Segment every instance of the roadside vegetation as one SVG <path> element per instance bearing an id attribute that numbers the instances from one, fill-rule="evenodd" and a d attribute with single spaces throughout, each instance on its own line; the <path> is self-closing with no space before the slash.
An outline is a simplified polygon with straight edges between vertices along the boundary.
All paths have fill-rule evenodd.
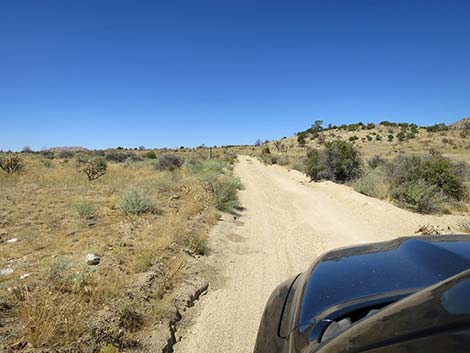
<path id="1" fill-rule="evenodd" d="M 236 156 L 224 147 L 210 152 L 207 148 L 158 151 L 154 150 L 68 151 L 45 151 L 35 153 L 29 148 L 20 153 L 0 153 L 0 271 L 0 346 L 8 352 L 34 348 L 42 351 L 118 352 L 124 349 L 146 349 L 139 346 L 148 332 L 168 330 L 168 320 L 175 315 L 175 289 L 186 275 L 193 258 L 207 253 L 207 238 L 209 230 L 219 219 L 222 212 L 235 213 L 239 207 L 237 193 L 242 183 L 232 174 Z"/>
<path id="2" fill-rule="evenodd" d="M 268 165 L 276 164 L 305 173 L 313 181 L 327 180 L 351 185 L 356 191 L 375 198 L 388 200 L 401 207 L 413 210 L 420 213 L 438 213 L 465 212 L 469 211 L 470 159 L 470 119 L 464 119 L 452 125 L 436 124 L 432 126 L 422 127 L 413 124 L 384 121 L 379 124 L 365 123 L 323 127 L 323 121 L 317 121 L 308 129 L 299 133 L 293 138 L 285 138 L 275 141 L 260 142 L 256 152 L 251 153 Z M 463 224 L 461 229 L 468 229 Z"/>

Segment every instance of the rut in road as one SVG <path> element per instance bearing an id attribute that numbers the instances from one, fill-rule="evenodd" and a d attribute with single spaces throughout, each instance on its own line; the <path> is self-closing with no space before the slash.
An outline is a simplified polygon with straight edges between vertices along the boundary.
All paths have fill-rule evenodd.
<path id="1" fill-rule="evenodd" d="M 348 187 L 327 182 L 321 183 L 311 183 L 298 172 L 275 166 L 265 166 L 254 158 L 241 156 L 234 170 L 241 179 L 245 189 L 240 192 L 240 200 L 245 209 L 238 220 L 228 217 L 215 228 L 210 238 L 210 254 L 206 260 L 214 272 L 221 275 L 212 279 L 209 293 L 197 304 L 191 325 L 181 329 L 182 340 L 174 346 L 175 353 L 252 353 L 262 311 L 271 292 L 279 283 L 304 270 L 323 252 L 341 246 L 392 239 L 398 236 L 411 235 L 423 224 L 454 225 L 459 220 L 453 216 L 423 216 L 400 209 L 384 201 L 373 199 L 357 193 Z"/>

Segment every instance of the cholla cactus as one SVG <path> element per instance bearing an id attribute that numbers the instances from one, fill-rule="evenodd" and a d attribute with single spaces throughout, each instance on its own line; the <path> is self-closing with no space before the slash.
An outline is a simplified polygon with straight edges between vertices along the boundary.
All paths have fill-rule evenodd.
<path id="1" fill-rule="evenodd" d="M 107 166 L 106 160 L 102 157 L 97 157 L 97 158 L 90 160 L 86 161 L 81 168 L 81 171 L 87 175 L 89 181 L 95 180 L 105 175 L 106 174 Z"/>
<path id="2" fill-rule="evenodd" d="M 5 172 L 10 174 L 16 172 L 20 171 L 24 169 L 24 161 L 22 158 L 15 154 L 8 154 L 8 155 L 1 157 L 0 158 L 0 168 L 4 170 Z"/>

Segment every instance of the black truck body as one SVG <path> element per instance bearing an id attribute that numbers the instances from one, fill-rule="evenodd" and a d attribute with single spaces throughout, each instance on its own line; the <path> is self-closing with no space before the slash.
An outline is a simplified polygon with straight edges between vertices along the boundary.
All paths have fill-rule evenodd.
<path id="1" fill-rule="evenodd" d="M 392 241 L 338 249 L 325 254 L 315 261 L 308 270 L 284 282 L 275 289 L 268 301 L 260 324 L 254 353 L 314 353 L 371 352 L 375 353 L 396 352 L 457 352 L 470 351 L 470 240 L 470 235 L 451 235 L 450 236 L 404 237 Z M 429 348 L 417 351 L 412 346 Z"/>

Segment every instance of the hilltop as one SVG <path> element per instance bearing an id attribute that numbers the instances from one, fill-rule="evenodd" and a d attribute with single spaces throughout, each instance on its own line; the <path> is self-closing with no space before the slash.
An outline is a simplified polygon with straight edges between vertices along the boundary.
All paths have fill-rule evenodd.
<path id="1" fill-rule="evenodd" d="M 420 153 L 428 153 L 432 150 L 437 150 L 449 158 L 459 161 L 470 161 L 470 118 L 466 118 L 449 125 L 441 123 L 430 126 L 421 126 L 411 123 L 398 123 L 383 121 L 378 124 L 361 122 L 336 126 L 331 124 L 324 128 L 321 121 L 316 121 L 311 127 L 292 136 L 269 142 L 267 144 L 271 151 L 294 157 L 301 155 L 305 155 L 307 150 L 312 148 L 321 149 L 326 142 L 341 140 L 353 143 L 360 151 L 365 159 L 378 155 L 387 158 L 392 158 L 399 154 Z"/>

